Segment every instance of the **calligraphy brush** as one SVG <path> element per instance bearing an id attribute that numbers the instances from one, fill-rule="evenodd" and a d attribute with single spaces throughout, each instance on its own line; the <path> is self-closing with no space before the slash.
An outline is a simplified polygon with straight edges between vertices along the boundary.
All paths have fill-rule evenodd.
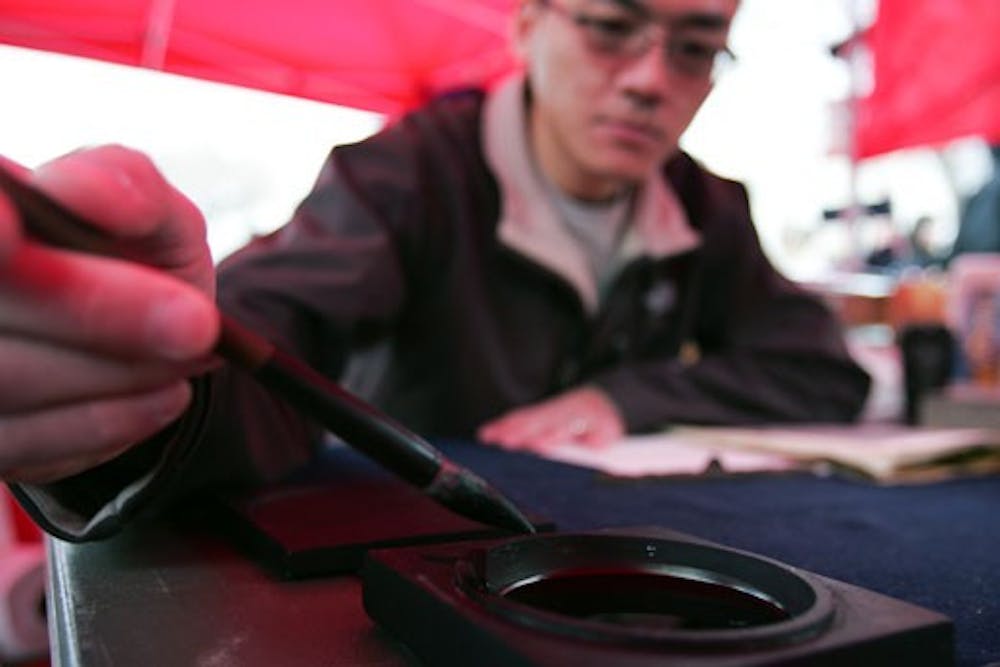
<path id="1" fill-rule="evenodd" d="M 258 382 L 355 448 L 450 510 L 479 522 L 518 532 L 534 533 L 534 527 L 512 503 L 473 472 L 451 461 L 427 442 L 362 400 L 220 311 L 221 331 L 214 351 L 221 357 L 250 373 Z M 14 204 L 30 237 L 53 246 L 100 255 L 115 256 L 113 238 L 88 221 L 17 178 L 0 167 L 0 188 Z"/>

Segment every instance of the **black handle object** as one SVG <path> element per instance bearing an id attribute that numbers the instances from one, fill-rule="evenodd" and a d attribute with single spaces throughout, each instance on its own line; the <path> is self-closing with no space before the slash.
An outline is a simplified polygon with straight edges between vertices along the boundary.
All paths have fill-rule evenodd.
<path id="1" fill-rule="evenodd" d="M 419 437 L 302 362 L 280 350 L 228 316 L 222 315 L 223 325 L 217 352 L 247 370 L 259 381 L 277 394 L 290 400 L 295 407 L 316 418 L 331 432 L 410 483 L 424 488 L 432 482 L 444 460 L 443 455 Z"/>
<path id="2" fill-rule="evenodd" d="M 920 423 L 921 402 L 928 394 L 945 386 L 951 379 L 954 369 L 954 362 L 957 342 L 951 332 L 946 326 L 939 324 L 911 324 L 902 328 L 898 335 L 898 345 L 902 354 L 905 397 L 905 423 L 915 425 Z"/>

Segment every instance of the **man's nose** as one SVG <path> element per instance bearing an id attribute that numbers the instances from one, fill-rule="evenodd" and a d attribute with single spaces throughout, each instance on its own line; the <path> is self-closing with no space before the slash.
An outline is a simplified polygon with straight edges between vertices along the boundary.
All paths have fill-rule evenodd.
<path id="1" fill-rule="evenodd" d="M 654 107 L 660 104 L 673 84 L 676 74 L 670 67 L 666 60 L 662 44 L 655 43 L 642 54 L 623 66 L 619 74 L 619 81 L 627 95 L 639 105 L 643 107 Z"/>

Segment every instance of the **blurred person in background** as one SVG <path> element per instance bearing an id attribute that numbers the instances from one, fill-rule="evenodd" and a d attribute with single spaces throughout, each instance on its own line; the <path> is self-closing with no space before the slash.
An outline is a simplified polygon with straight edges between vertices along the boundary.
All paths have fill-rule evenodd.
<path id="1" fill-rule="evenodd" d="M 921 216 L 915 222 L 913 227 L 908 236 L 908 250 L 905 264 L 923 269 L 943 267 L 946 259 L 944 254 L 937 246 L 935 235 L 935 219 L 929 216 Z"/>
<path id="2" fill-rule="evenodd" d="M 958 231 L 952 248 L 948 258 L 948 262 L 960 255 L 970 253 L 1000 253 L 1000 145 L 991 147 L 993 167 L 992 177 L 967 201 L 960 218 Z"/>

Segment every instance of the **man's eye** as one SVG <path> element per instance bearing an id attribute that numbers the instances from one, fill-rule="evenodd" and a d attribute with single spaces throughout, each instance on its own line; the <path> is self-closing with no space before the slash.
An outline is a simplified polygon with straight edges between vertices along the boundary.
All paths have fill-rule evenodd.
<path id="1" fill-rule="evenodd" d="M 709 63 L 713 62 L 716 56 L 722 49 L 710 44 L 689 40 L 681 40 L 674 43 L 672 50 L 676 56 L 694 62 L 700 62 Z"/>
<path id="2" fill-rule="evenodd" d="M 577 19 L 579 23 L 587 28 L 595 38 L 610 44 L 626 41 L 638 32 L 641 24 L 637 21 L 625 18 L 608 18 L 589 16 L 582 16 Z"/>

